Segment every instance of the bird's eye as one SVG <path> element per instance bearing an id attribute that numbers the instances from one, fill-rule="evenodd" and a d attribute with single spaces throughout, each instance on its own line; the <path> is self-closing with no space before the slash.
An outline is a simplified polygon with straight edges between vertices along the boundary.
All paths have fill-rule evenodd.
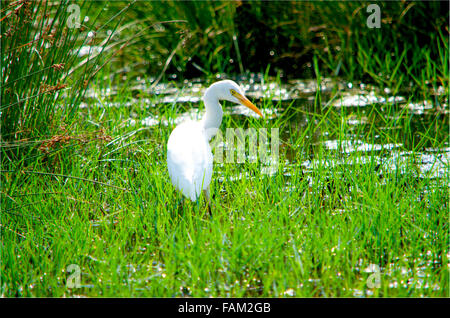
<path id="1" fill-rule="evenodd" d="M 232 95 L 236 95 L 238 93 L 233 89 L 231 89 L 230 92 Z"/>

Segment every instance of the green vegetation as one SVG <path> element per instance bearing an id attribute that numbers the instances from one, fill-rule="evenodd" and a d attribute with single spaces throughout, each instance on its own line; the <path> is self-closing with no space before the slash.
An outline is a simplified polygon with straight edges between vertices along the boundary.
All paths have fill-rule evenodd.
<path id="1" fill-rule="evenodd" d="M 128 37 L 144 30 L 145 35 L 135 40 L 139 50 L 132 46 L 122 51 L 123 59 L 127 64 L 130 59 L 137 62 L 139 73 L 146 70 L 152 74 L 159 73 L 170 56 L 170 64 L 167 69 L 167 74 L 175 74 L 179 77 L 205 76 L 212 77 L 217 73 L 263 72 L 271 64 L 271 76 L 281 72 L 286 78 L 309 78 L 313 76 L 312 60 L 314 55 L 319 56 L 324 74 L 375 83 L 395 90 L 409 87 L 411 82 L 419 91 L 423 91 L 425 79 L 427 87 L 448 86 L 448 67 L 441 67 L 448 64 L 448 3 L 443 1 L 413 2 L 395 1 L 379 2 L 381 17 L 381 28 L 369 28 L 366 24 L 370 15 L 367 11 L 368 2 L 352 1 L 343 2 L 297 1 L 166 1 L 164 6 L 154 1 L 137 2 L 124 19 L 133 23 L 134 28 L 129 28 L 124 32 Z M 179 20 L 185 21 L 148 29 L 149 22 Z M 124 5 L 120 3 L 111 4 L 117 11 Z"/>
<path id="2" fill-rule="evenodd" d="M 70 3 L 2 1 L 1 158 L 1 293 L 3 297 L 60 296 L 166 297 L 181 296 L 371 297 L 446 297 L 449 292 L 448 152 L 443 149 L 449 146 L 448 89 L 448 11 L 442 16 L 442 3 L 400 2 L 380 3 L 384 17 L 381 30 L 367 29 L 365 3 L 271 2 L 80 2 L 82 28 L 65 27 Z M 161 82 L 201 75 L 210 83 L 217 73 L 239 74 L 249 71 L 265 73 L 260 82 L 282 85 L 286 78 L 315 78 L 319 87 L 326 77 L 337 75 L 351 82 L 368 81 L 379 86 L 382 95 L 402 93 L 406 102 L 369 103 L 366 107 L 333 107 L 341 93 L 337 86 L 309 93 L 312 105 L 301 99 L 280 102 L 267 97 L 255 102 L 263 110 L 278 110 L 278 115 L 260 120 L 226 113 L 221 127 L 279 128 L 281 140 L 279 164 L 273 174 L 263 163 L 215 164 L 212 186 L 213 216 L 207 214 L 204 202 L 184 201 L 171 185 L 165 166 L 166 144 L 175 119 L 187 108 L 204 107 L 198 103 L 161 103 L 164 96 L 131 87 L 137 75 L 149 86 L 155 78 Z M 416 114 L 409 103 L 430 100 L 433 107 L 424 114 Z M 367 285 L 375 265 L 380 268 L 380 289 Z M 151 127 L 140 121 L 152 114 L 163 120 Z M 80 270 L 80 285 L 67 288 L 75 274 Z M 92 50 L 90 58 L 76 55 L 89 44 Z M 179 90 L 183 95 L 183 82 L 172 82 Z M 93 46 L 104 48 L 95 54 Z"/>

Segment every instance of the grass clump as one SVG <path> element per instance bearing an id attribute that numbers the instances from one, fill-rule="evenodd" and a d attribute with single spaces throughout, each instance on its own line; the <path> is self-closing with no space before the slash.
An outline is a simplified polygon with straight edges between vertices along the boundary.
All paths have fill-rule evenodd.
<path id="1" fill-rule="evenodd" d="M 11 160 L 16 160 L 32 149 L 45 144 L 49 145 L 69 140 L 67 136 L 54 137 L 72 123 L 88 85 L 101 67 L 104 60 L 99 52 L 94 53 L 91 46 L 97 43 L 95 32 L 99 32 L 98 19 L 100 12 L 92 12 L 92 3 L 83 1 L 72 4 L 68 1 L 52 3 L 45 1 L 21 1 L 7 1 L 2 6 L 2 33 L 1 41 L 2 71 L 1 94 L 1 133 L 3 155 Z M 100 42 L 101 52 L 109 44 L 109 38 Z M 115 28 L 111 19 L 111 34 Z M 63 112 L 56 112 L 57 108 L 62 108 Z M 87 13 L 93 14 L 88 20 Z"/>

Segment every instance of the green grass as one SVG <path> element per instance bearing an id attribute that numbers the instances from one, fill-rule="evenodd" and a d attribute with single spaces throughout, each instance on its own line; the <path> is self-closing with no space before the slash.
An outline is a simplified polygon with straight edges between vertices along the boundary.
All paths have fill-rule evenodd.
<path id="1" fill-rule="evenodd" d="M 57 28 L 55 36 L 66 45 L 47 47 L 46 39 L 14 52 L 24 55 L 2 69 L 1 216 L 1 294 L 5 297 L 81 296 L 154 297 L 190 296 L 347 297 L 444 297 L 449 295 L 448 159 L 439 156 L 448 145 L 448 37 L 442 30 L 438 5 L 415 3 L 406 10 L 407 3 L 384 4 L 397 10 L 384 10 L 388 18 L 403 16 L 403 20 L 393 20 L 394 28 L 378 31 L 358 28 L 365 18 L 351 18 L 358 3 L 329 5 L 306 2 L 270 3 L 267 8 L 251 2 L 238 7 L 226 2 L 169 3 L 158 11 L 156 2 L 135 2 L 128 8 L 118 2 L 82 5 L 82 14 L 91 18 L 76 40 Z M 335 71 L 347 81 L 357 82 L 369 78 L 383 90 L 387 87 L 405 97 L 407 102 L 432 101 L 433 109 L 419 116 L 407 107 L 390 103 L 353 107 L 334 107 L 329 100 L 339 100 L 337 87 L 310 95 L 314 103 L 299 99 L 291 103 L 275 102 L 270 98 L 255 101 L 262 109 L 277 109 L 281 116 L 262 120 L 226 114 L 221 127 L 224 137 L 226 127 L 279 129 L 281 140 L 279 164 L 275 174 L 264 174 L 268 167 L 259 163 L 215 163 L 212 186 L 213 216 L 207 215 L 204 202 L 183 201 L 169 181 L 166 164 L 166 143 L 174 125 L 143 126 L 140 120 L 152 114 L 164 119 L 177 117 L 188 107 L 204 107 L 196 104 L 159 104 L 159 96 L 130 89 L 137 73 L 150 85 L 169 60 L 167 71 L 182 74 L 191 65 L 209 79 L 219 72 L 241 72 L 241 67 L 266 70 L 263 82 L 283 82 L 283 60 L 293 66 L 289 53 L 304 52 L 296 62 L 310 64 L 306 72 L 296 73 L 316 78 L 318 84 Z M 104 53 L 77 68 L 80 61 L 65 53 L 86 44 L 88 31 L 98 31 L 94 44 L 101 44 L 108 30 L 121 32 L 104 45 Z M 272 33 L 259 32 L 276 44 L 289 43 L 272 59 L 259 59 L 242 39 L 269 49 L 264 39 L 252 40 L 256 31 L 270 27 Z M 414 29 L 414 13 L 421 15 L 429 8 L 434 20 L 429 38 L 410 32 L 411 40 L 389 35 Z M 36 15 L 33 23 L 40 22 L 40 29 L 24 24 L 23 37 L 2 37 L 2 51 L 28 43 L 36 33 L 43 32 L 48 21 Z M 70 85 L 66 94 L 40 92 L 41 82 L 55 86 L 59 80 Z M 380 267 L 381 288 L 370 288 L 367 283 L 372 274 L 366 270 L 375 265 Z M 288 5 L 304 12 L 294 16 L 267 15 Z M 309 32 L 329 15 L 337 16 L 335 25 Z M 139 68 L 120 73 L 119 67 L 141 65 L 143 58 L 149 63 L 146 76 Z M 50 7 L 47 12 L 67 18 L 67 1 L 60 7 Z M 84 79 L 91 74 L 89 87 L 97 96 L 83 99 Z M 110 75 L 126 75 L 116 95 L 106 96 L 118 80 Z M 69 288 L 74 273 L 71 264 L 80 269 L 80 287 Z M 379 145 L 381 149 L 345 151 L 353 145 Z M 251 13 L 255 27 L 233 25 Z M 66 62 L 64 71 L 57 74 L 51 65 Z M 347 34 L 344 25 L 362 36 L 357 39 Z M 429 164 L 442 169 L 439 175 L 425 168 Z M 393 45 L 367 55 L 373 46 Z M 151 23 L 165 21 L 164 29 L 154 29 Z M 431 149 L 439 149 L 429 162 Z M 4 63 L 13 59 L 2 53 Z M 267 75 L 274 72 L 279 75 L 275 80 Z M 111 101 L 119 107 L 103 107 Z M 316 33 L 325 32 L 325 37 L 316 38 Z M 441 85 L 444 93 L 433 93 Z M 41 59 L 33 52 L 42 50 Z M 27 13 L 22 16 L 13 19 L 28 19 Z M 69 65 L 78 70 L 70 74 Z M 308 21 L 300 26 L 297 19 Z M 235 32 L 239 37 L 229 42 Z M 84 100 L 87 107 L 77 107 Z M 340 52 L 332 49 L 341 44 Z M 328 145 L 334 140 L 336 149 Z M 151 12 L 150 18 L 141 14 Z"/>
<path id="2" fill-rule="evenodd" d="M 311 78 L 315 75 L 312 61 L 314 56 L 319 58 L 323 75 L 338 76 L 390 88 L 394 92 L 412 88 L 417 96 L 426 87 L 448 86 L 448 67 L 440 67 L 449 63 L 441 60 L 447 58 L 448 44 L 448 3 L 441 1 L 420 2 L 380 1 L 381 28 L 369 28 L 366 23 L 369 16 L 366 1 L 195 1 L 166 1 L 164 6 L 154 1 L 137 1 L 123 18 L 124 22 L 134 25 L 120 33 L 120 38 L 133 37 L 133 44 L 120 51 L 119 67 L 133 65 L 127 73 L 128 77 L 163 74 L 166 81 L 174 76 L 180 79 L 198 77 L 214 78 L 217 73 L 238 74 L 249 72 L 263 72 L 271 64 L 270 74 L 274 76 L 280 72 L 285 78 Z M 124 2 L 117 1 L 106 5 L 110 15 L 124 7 Z M 181 22 L 160 25 L 156 28 L 153 23 L 176 20 Z M 122 78 L 118 76 L 115 81 L 121 82 Z"/>
<path id="3" fill-rule="evenodd" d="M 418 176 L 419 163 L 414 159 L 420 151 L 413 149 L 422 142 L 415 140 L 407 156 L 395 170 L 379 164 L 376 157 L 391 157 L 390 150 L 344 153 L 328 149 L 323 141 L 329 139 L 347 140 L 350 129 L 342 118 L 353 116 L 375 116 L 369 125 L 363 126 L 365 142 L 373 144 L 403 143 L 402 136 L 394 133 L 377 137 L 381 123 L 390 126 L 407 123 L 411 117 L 407 110 L 388 105 L 391 112 L 399 116 L 401 122 L 382 122 L 385 118 L 376 114 L 377 105 L 370 106 L 359 114 L 351 110 L 325 107 L 321 114 L 298 111 L 290 107 L 276 120 L 245 119 L 241 116 L 225 116 L 222 127 L 278 128 L 283 132 L 278 172 L 272 176 L 263 174 L 261 164 L 216 164 L 212 185 L 213 217 L 208 216 L 203 201 L 196 203 L 183 201 L 171 184 L 166 169 L 164 148 L 173 126 L 144 127 L 139 120 L 158 110 L 145 104 L 105 109 L 96 103 L 80 111 L 78 121 L 65 134 L 83 139 L 57 143 L 46 153 L 40 153 L 31 165 L 2 165 L 2 296 L 123 296 L 140 297 L 205 296 L 348 297 L 358 295 L 391 297 L 448 296 L 448 204 L 447 177 Z M 432 128 L 422 137 L 430 146 L 443 147 L 449 134 L 434 135 L 447 120 L 441 118 L 429 123 Z M 67 288 L 69 264 L 76 264 L 81 269 L 81 288 Z M 366 282 L 371 274 L 363 270 L 377 264 L 381 270 L 381 288 L 368 288 Z M 292 116 L 298 119 L 308 117 L 308 123 L 301 128 L 292 124 Z M 174 116 L 182 110 L 176 107 L 174 112 L 160 108 L 160 116 Z M 276 107 L 270 100 L 262 102 L 266 109 Z M 126 104 L 126 93 L 115 101 Z M 137 119 L 135 125 L 128 125 L 131 117 Z M 301 165 L 309 159 L 310 166 Z"/>

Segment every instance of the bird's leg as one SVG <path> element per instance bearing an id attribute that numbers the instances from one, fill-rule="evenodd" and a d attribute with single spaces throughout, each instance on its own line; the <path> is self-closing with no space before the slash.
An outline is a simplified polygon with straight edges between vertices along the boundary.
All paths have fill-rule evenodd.
<path id="1" fill-rule="evenodd" d="M 209 185 L 208 188 L 204 190 L 203 191 L 205 196 L 207 200 L 207 208 L 210 215 L 212 215 L 211 207 L 210 192 Z"/>

